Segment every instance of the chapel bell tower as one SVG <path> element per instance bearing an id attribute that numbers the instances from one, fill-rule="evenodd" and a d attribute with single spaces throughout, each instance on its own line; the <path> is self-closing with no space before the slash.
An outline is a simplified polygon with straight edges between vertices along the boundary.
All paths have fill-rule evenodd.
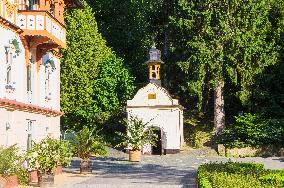
<path id="1" fill-rule="evenodd" d="M 156 49 L 156 48 L 154 45 L 149 51 L 149 59 L 146 63 L 148 66 L 149 76 L 149 80 L 151 83 L 155 83 L 159 85 L 161 85 L 161 76 L 160 72 L 161 64 L 165 64 L 164 63 L 161 59 L 161 54 L 160 50 Z"/>

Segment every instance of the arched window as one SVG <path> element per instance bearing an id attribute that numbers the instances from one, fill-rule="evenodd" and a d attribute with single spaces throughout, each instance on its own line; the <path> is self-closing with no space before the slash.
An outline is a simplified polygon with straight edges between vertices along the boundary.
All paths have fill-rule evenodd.
<path id="1" fill-rule="evenodd" d="M 155 79 L 156 79 L 156 73 L 154 72 L 152 72 L 152 78 Z"/>

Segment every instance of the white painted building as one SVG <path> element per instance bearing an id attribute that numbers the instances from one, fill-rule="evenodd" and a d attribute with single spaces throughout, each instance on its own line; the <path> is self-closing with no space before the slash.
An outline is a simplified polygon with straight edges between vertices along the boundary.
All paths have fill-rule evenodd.
<path id="1" fill-rule="evenodd" d="M 38 141 L 49 135 L 56 138 L 60 138 L 60 116 L 64 114 L 60 110 L 60 60 L 61 56 L 59 50 L 66 47 L 64 22 L 63 15 L 64 8 L 82 6 L 77 0 L 60 0 L 56 1 L 42 0 L 0 0 L 0 146 L 9 146 L 15 144 L 23 151 L 27 150 L 30 146 L 32 140 Z"/>
<path id="2" fill-rule="evenodd" d="M 161 86 L 160 75 L 160 65 L 164 63 L 160 59 L 160 52 L 155 48 L 150 49 L 150 60 L 146 62 L 148 65 L 149 71 L 149 75 L 150 83 L 144 87 L 139 90 L 132 100 L 127 100 L 127 107 L 128 119 L 130 120 L 131 116 L 136 117 L 140 119 L 145 123 L 149 122 L 147 126 L 157 128 L 158 130 L 159 139 L 156 146 L 152 146 L 146 145 L 143 148 L 143 153 L 165 154 L 172 153 L 177 153 L 179 152 L 184 141 L 183 132 L 183 107 L 179 105 L 178 100 L 172 98 L 166 89 Z"/>

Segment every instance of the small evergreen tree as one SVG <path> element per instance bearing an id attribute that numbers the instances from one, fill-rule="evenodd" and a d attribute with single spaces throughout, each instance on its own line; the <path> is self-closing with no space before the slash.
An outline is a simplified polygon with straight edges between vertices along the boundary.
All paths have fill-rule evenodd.
<path id="1" fill-rule="evenodd" d="M 98 31 L 97 24 L 92 10 L 88 4 L 85 3 L 85 9 L 71 10 L 66 12 L 65 17 L 67 32 L 67 48 L 63 52 L 63 56 L 61 66 L 61 104 L 62 110 L 66 113 L 63 117 L 63 124 L 64 128 L 79 129 L 84 125 L 92 125 L 96 123 L 102 124 L 118 109 L 124 104 L 126 100 L 131 94 L 133 90 L 133 78 L 129 75 L 128 70 L 124 67 L 122 59 L 116 57 L 113 51 L 106 46 L 106 42 Z"/>

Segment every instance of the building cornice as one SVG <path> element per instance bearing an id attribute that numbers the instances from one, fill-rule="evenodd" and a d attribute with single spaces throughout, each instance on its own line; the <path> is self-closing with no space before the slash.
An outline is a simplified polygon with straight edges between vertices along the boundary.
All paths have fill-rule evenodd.
<path id="1" fill-rule="evenodd" d="M 184 110 L 185 108 L 181 105 L 153 105 L 151 106 L 128 106 L 125 108 L 142 108 L 157 109 L 167 109 L 180 108 L 178 109 Z"/>
<path id="2" fill-rule="evenodd" d="M 63 112 L 51 109 L 38 106 L 30 104 L 26 104 L 21 102 L 15 101 L 17 100 L 1 99 L 0 97 L 0 107 L 4 108 L 10 111 L 22 111 L 31 113 L 40 114 L 47 116 L 51 116 L 55 117 L 64 115 L 64 113 Z"/>

